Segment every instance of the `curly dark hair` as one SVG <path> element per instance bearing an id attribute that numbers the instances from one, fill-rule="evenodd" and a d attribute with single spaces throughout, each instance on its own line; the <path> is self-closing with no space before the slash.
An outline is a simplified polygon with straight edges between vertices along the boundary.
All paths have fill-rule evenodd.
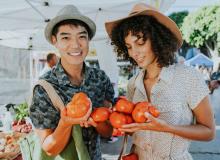
<path id="1" fill-rule="evenodd" d="M 135 36 L 140 37 L 140 33 L 144 34 L 143 35 L 143 40 L 146 41 L 149 39 L 151 42 L 151 46 L 152 50 L 157 58 L 157 61 L 160 67 L 162 67 L 170 65 L 174 63 L 175 61 L 175 51 L 177 51 L 179 42 L 176 36 L 166 27 L 157 21 L 154 17 L 145 15 L 140 15 L 142 16 L 137 16 L 126 19 L 122 21 L 114 27 L 111 33 L 111 46 L 112 44 L 114 46 L 114 50 L 117 54 L 117 56 L 125 60 L 128 60 L 133 64 L 137 65 L 135 61 L 130 57 L 129 57 L 127 48 L 125 44 L 125 39 L 128 35 L 130 32 Z"/>

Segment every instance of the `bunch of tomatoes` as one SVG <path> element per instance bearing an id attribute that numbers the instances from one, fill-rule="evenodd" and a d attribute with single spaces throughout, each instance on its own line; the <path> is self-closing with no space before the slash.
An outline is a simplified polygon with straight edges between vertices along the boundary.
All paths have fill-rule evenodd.
<path id="1" fill-rule="evenodd" d="M 122 135 L 117 129 L 122 127 L 122 125 L 133 123 L 143 123 L 147 121 L 147 119 L 144 114 L 146 111 L 155 117 L 158 117 L 160 113 L 159 112 L 154 106 L 147 102 L 139 102 L 135 104 L 127 100 L 126 97 L 119 97 L 114 107 L 111 109 L 107 107 L 101 107 L 94 109 L 90 116 L 96 123 L 103 122 L 109 120 L 114 129 L 113 134 L 113 136 L 118 136 Z M 83 117 L 87 113 L 90 108 L 91 104 L 90 100 L 86 94 L 82 92 L 79 92 L 74 95 L 71 101 L 67 105 L 67 116 L 69 116 L 73 118 L 78 118 Z"/>
<path id="2" fill-rule="evenodd" d="M 95 108 L 91 114 L 90 116 L 96 123 L 103 122 L 109 120 L 114 129 L 113 130 L 113 136 L 122 136 L 123 134 L 117 129 L 120 128 L 125 124 L 136 123 L 143 123 L 147 121 L 145 114 L 146 111 L 155 117 L 158 117 L 160 113 L 154 106 L 147 102 L 139 102 L 135 104 L 127 100 L 126 97 L 119 97 L 114 107 L 111 109 L 107 107 L 103 107 Z M 92 105 L 90 100 L 86 94 L 82 92 L 79 92 L 74 95 L 71 101 L 67 105 L 67 116 L 69 116 L 73 118 L 80 118 L 86 115 Z M 137 160 L 138 158 L 137 154 L 133 153 L 128 154 L 122 157 L 122 160 Z"/>

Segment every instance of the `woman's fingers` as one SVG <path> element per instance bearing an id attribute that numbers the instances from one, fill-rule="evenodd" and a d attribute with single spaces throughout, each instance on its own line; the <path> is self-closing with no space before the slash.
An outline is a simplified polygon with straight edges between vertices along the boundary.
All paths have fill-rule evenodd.
<path id="1" fill-rule="evenodd" d="M 152 116 L 152 115 L 147 112 L 144 113 L 144 114 L 147 119 L 147 122 L 155 122 L 156 120 L 156 118 Z"/>

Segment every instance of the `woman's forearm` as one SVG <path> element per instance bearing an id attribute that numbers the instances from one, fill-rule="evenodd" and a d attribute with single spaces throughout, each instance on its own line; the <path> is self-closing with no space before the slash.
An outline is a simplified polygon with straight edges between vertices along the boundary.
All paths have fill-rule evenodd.
<path id="1" fill-rule="evenodd" d="M 193 140 L 204 141 L 209 141 L 213 139 L 214 139 L 215 135 L 215 128 L 214 126 L 211 128 L 208 127 L 200 124 L 196 124 L 194 125 L 170 125 L 167 129 L 166 131 L 177 135 L 179 136 Z"/>

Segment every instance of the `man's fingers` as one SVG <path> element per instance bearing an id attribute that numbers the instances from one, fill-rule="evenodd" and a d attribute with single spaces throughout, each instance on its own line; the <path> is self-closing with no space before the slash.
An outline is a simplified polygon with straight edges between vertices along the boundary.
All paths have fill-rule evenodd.
<path id="1" fill-rule="evenodd" d="M 87 129 L 89 127 L 88 122 L 85 122 L 84 125 Z"/>
<path id="2" fill-rule="evenodd" d="M 92 125 L 93 127 L 97 127 L 97 123 L 90 117 L 88 120 L 88 123 Z"/>
<path id="3" fill-rule="evenodd" d="M 67 116 L 67 110 L 65 106 L 61 111 L 61 116 Z"/>

